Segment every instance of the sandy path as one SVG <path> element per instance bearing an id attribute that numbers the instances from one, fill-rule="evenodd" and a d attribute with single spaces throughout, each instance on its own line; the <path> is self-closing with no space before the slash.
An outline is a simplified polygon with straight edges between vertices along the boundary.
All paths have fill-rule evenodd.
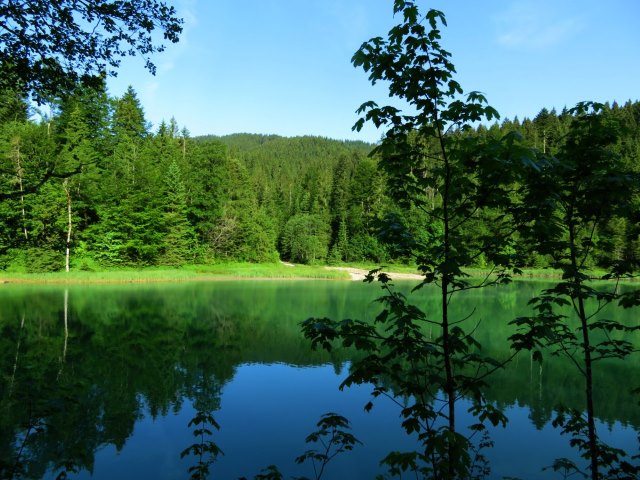
<path id="1" fill-rule="evenodd" d="M 327 266 L 326 268 L 332 270 L 336 270 L 345 271 L 349 273 L 352 281 L 361 281 L 365 279 L 366 274 L 368 274 L 368 270 L 349 267 L 331 267 Z M 386 272 L 392 279 L 399 280 L 420 280 L 424 278 L 418 274 L 400 273 Z"/>

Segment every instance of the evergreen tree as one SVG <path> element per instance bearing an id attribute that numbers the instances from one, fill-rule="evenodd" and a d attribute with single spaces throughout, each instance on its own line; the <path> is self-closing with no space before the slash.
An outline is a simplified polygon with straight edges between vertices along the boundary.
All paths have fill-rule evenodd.
<path id="1" fill-rule="evenodd" d="M 253 262 L 272 261 L 276 259 L 277 255 L 275 246 L 276 240 L 275 230 L 272 222 L 263 210 L 259 207 L 246 170 L 240 162 L 230 158 L 226 164 L 228 181 L 224 185 L 223 197 L 226 200 L 222 208 L 222 214 L 213 230 L 218 233 L 224 233 L 223 237 L 216 239 L 215 251 L 217 256 L 221 257 Z"/>
<path id="2" fill-rule="evenodd" d="M 187 218 L 186 192 L 177 161 L 174 159 L 169 166 L 165 181 L 165 194 L 164 219 L 165 223 L 164 242 L 164 251 L 159 260 L 163 265 L 179 266 L 193 259 L 194 243 L 195 238 L 193 230 Z"/>
<path id="3" fill-rule="evenodd" d="M 164 191 L 160 164 L 157 160 L 157 150 L 151 142 L 155 139 L 149 136 L 143 111 L 133 89 L 129 88 L 123 97 L 115 101 L 111 130 L 113 136 L 112 153 L 102 161 L 100 186 L 97 196 L 96 212 L 99 219 L 97 223 L 87 230 L 85 237 L 98 261 L 109 265 L 126 264 L 136 264 L 147 265 L 155 263 L 163 248 L 162 240 L 164 221 L 164 215 L 162 205 Z"/>
<path id="4" fill-rule="evenodd" d="M 17 90 L 10 88 L 0 90 L 0 125 L 10 122 L 23 123 L 27 121 L 29 116 L 29 108 L 26 99 Z"/>
<path id="5" fill-rule="evenodd" d="M 332 252 L 331 256 L 334 261 L 348 261 L 349 257 L 347 221 L 347 214 L 349 206 L 350 196 L 350 183 L 355 161 L 352 157 L 345 156 L 341 156 L 333 172 L 333 176 L 331 198 L 332 234 Z"/>
<path id="6" fill-rule="evenodd" d="M 108 184 L 104 186 L 111 191 L 113 198 L 122 198 L 138 188 L 136 184 L 140 182 L 140 177 L 144 175 L 141 156 L 144 142 L 148 134 L 148 127 L 144 118 L 144 113 L 133 87 L 129 87 L 125 94 L 114 102 L 114 107 L 111 127 L 113 138 L 113 153 L 105 162 L 104 166 L 105 180 Z"/>
<path id="7" fill-rule="evenodd" d="M 556 110 L 554 108 L 550 111 L 545 108 L 543 108 L 533 120 L 534 132 L 534 146 L 539 149 L 544 153 L 555 153 L 556 149 L 562 137 L 562 133 Z"/>
<path id="8" fill-rule="evenodd" d="M 2 251 L 6 267 L 22 270 L 27 268 L 38 269 L 38 261 L 29 262 L 27 257 L 32 256 L 42 259 L 47 269 L 53 268 L 49 253 L 37 252 L 29 249 L 38 248 L 43 241 L 49 249 L 56 243 L 56 236 L 54 232 L 55 217 L 49 207 L 44 206 L 43 199 L 54 190 L 49 189 L 40 199 L 33 194 L 46 186 L 47 181 L 59 171 L 55 157 L 56 145 L 47 125 L 43 124 L 39 125 L 28 121 L 20 122 L 11 121 L 0 126 L 0 197 L 5 197 L 0 203 L 2 215 Z"/>
<path id="9" fill-rule="evenodd" d="M 149 128 L 144 117 L 144 113 L 136 93 L 132 86 L 129 86 L 123 96 L 115 101 L 115 105 L 112 125 L 113 133 L 118 141 L 124 137 L 132 139 L 141 139 L 147 136 Z"/>
<path id="10" fill-rule="evenodd" d="M 220 243 L 224 243 L 231 232 L 230 224 L 221 222 L 227 197 L 227 193 L 224 185 L 229 181 L 227 165 L 227 151 L 224 145 L 216 141 L 196 142 L 185 161 L 183 174 L 188 218 L 196 233 L 198 243 L 200 247 L 199 255 L 202 260 L 210 259 Z"/>

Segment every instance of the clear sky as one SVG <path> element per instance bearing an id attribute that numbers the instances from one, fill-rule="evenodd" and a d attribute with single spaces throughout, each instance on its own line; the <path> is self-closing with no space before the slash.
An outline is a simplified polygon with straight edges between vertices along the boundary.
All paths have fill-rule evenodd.
<path id="1" fill-rule="evenodd" d="M 371 86 L 364 71 L 352 67 L 350 59 L 361 43 L 375 36 L 384 36 L 397 21 L 392 14 L 393 0 L 170 0 L 186 23 L 181 42 L 152 58 L 158 69 L 155 77 L 145 71 L 142 58 L 124 61 L 119 76 L 108 81 L 110 95 L 119 96 L 132 84 L 154 129 L 162 121 L 175 117 L 180 127 L 187 127 L 192 136 L 210 134 L 221 135 L 242 132 L 290 136 L 311 135 L 376 142 L 382 134 L 370 125 L 358 133 L 350 129 L 358 118 L 355 111 L 362 102 L 374 100 L 381 104 L 390 104 L 384 85 Z M 610 101 L 640 100 L 640 0 L 417 0 L 422 11 L 434 7 L 444 12 L 449 26 L 443 29 L 442 46 L 451 53 L 458 80 L 465 92 L 476 90 L 484 93 L 503 118 L 533 117 L 544 107 L 562 109 L 583 100 Z"/>

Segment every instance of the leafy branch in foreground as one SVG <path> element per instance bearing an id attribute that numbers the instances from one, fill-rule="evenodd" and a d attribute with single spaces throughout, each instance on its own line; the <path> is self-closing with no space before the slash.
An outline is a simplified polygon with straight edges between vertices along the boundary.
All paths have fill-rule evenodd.
<path id="1" fill-rule="evenodd" d="M 216 460 L 218 456 L 224 453 L 211 438 L 213 431 L 212 429 L 219 430 L 220 428 L 213 415 L 205 411 L 199 410 L 196 414 L 194 418 L 189 421 L 188 427 L 195 427 L 192 434 L 199 440 L 180 452 L 180 459 L 192 454 L 197 459 L 197 463 L 189 468 L 188 471 L 192 480 L 200 480 L 208 478 L 210 467 Z"/>
<path id="2" fill-rule="evenodd" d="M 175 8 L 161 1 L 147 0 L 104 1 L 88 0 L 83 1 L 61 0 L 55 2 L 40 0 L 25 2 L 10 0 L 0 4 L 0 89 L 17 87 L 25 93 L 32 93 L 36 100 L 41 101 L 50 96 L 57 96 L 64 93 L 81 81 L 92 87 L 101 84 L 104 73 L 114 75 L 123 57 L 139 54 L 144 57 L 147 69 L 155 74 L 155 67 L 149 58 L 152 53 L 164 51 L 164 45 L 157 43 L 156 31 L 161 31 L 165 41 L 174 43 L 178 41 L 183 21 L 177 17 Z"/>
<path id="3" fill-rule="evenodd" d="M 595 421 L 597 409 L 594 400 L 594 369 L 599 361 L 606 359 L 623 360 L 638 350 L 632 336 L 640 327 L 603 317 L 606 307 L 613 305 L 629 308 L 639 305 L 640 294 L 637 289 L 620 289 L 619 280 L 630 277 L 637 266 L 633 259 L 621 259 L 612 265 L 609 272 L 599 279 L 608 281 L 596 284 L 587 273 L 597 242 L 597 233 L 608 219 L 617 216 L 624 218 L 632 214 L 632 200 L 637 191 L 638 177 L 611 152 L 619 127 L 602 111 L 602 104 L 582 103 L 570 111 L 574 117 L 564 145 L 556 156 L 547 160 L 538 171 L 534 171 L 526 183 L 528 211 L 523 209 L 526 218 L 524 234 L 540 252 L 553 258 L 554 266 L 562 271 L 562 280 L 530 301 L 536 315 L 513 320 L 519 331 L 511 337 L 512 345 L 516 350 L 530 350 L 537 361 L 542 361 L 544 348 L 549 347 L 553 355 L 565 355 L 572 361 L 585 383 L 584 411 L 560 409 L 553 424 L 571 437 L 571 443 L 589 463 L 589 478 L 596 480 L 600 478 L 637 479 L 640 475 L 640 464 L 632 465 L 622 450 L 606 446 L 598 437 Z M 565 470 L 569 465 L 564 460 L 555 463 Z M 581 473 L 577 466 L 573 470 Z"/>
<path id="4" fill-rule="evenodd" d="M 306 437 L 306 444 L 319 444 L 320 448 L 307 451 L 295 459 L 296 463 L 300 464 L 310 461 L 314 472 L 314 480 L 320 480 L 325 472 L 327 464 L 338 455 L 352 450 L 356 445 L 361 443 L 355 436 L 348 431 L 351 427 L 349 421 L 344 417 L 335 413 L 323 414 L 317 424 L 318 429 Z M 270 465 L 254 476 L 254 480 L 282 480 L 283 476 L 276 465 Z M 308 477 L 292 477 L 296 480 L 309 480 Z M 245 476 L 239 480 L 246 480 Z"/>
<path id="5" fill-rule="evenodd" d="M 296 463 L 301 464 L 307 461 L 311 461 L 314 472 L 314 479 L 319 480 L 322 476 L 326 466 L 333 458 L 342 453 L 352 450 L 356 444 L 362 443 L 353 435 L 345 430 L 350 429 L 350 423 L 346 418 L 334 413 L 328 413 L 323 415 L 317 425 L 319 429 L 309 435 L 306 439 L 306 443 L 318 443 L 323 447 L 319 450 L 308 450 L 303 454 L 296 458 Z M 303 476 L 297 480 L 305 480 Z"/>
<path id="6" fill-rule="evenodd" d="M 477 342 L 459 328 L 452 328 L 455 348 L 453 363 L 456 373 L 454 378 L 458 387 L 457 400 L 465 396 L 473 399 L 470 411 L 478 420 L 470 429 L 470 437 L 450 431 L 447 416 L 447 401 L 440 394 L 445 378 L 442 368 L 442 337 L 432 337 L 428 327 L 440 323 L 429 320 L 419 308 L 408 303 L 406 296 L 394 290 L 385 273 L 379 273 L 379 279 L 386 294 L 377 300 L 385 307 L 373 323 L 355 320 L 309 319 L 303 323 L 303 331 L 315 347 L 320 346 L 331 351 L 335 343 L 363 352 L 365 356 L 354 363 L 341 388 L 357 384 L 371 383 L 374 387 L 372 394 L 374 398 L 387 398 L 399 407 L 404 432 L 415 437 L 424 450 L 409 452 L 391 452 L 382 461 L 392 475 L 399 475 L 407 470 L 428 478 L 449 478 L 449 454 L 456 455 L 451 464 L 458 478 L 481 478 L 489 472 L 481 451 L 490 445 L 484 423 L 488 422 L 495 426 L 507 423 L 504 415 L 485 400 L 481 392 L 485 378 L 502 364 L 479 354 Z M 370 411 L 375 405 L 370 401 L 364 408 Z M 369 281 L 373 281 L 376 271 L 369 275 Z M 470 369 L 469 365 L 480 368 Z"/>
<path id="7" fill-rule="evenodd" d="M 518 134 L 508 134 L 498 139 L 471 135 L 473 124 L 499 117 L 479 91 L 463 96 L 463 90 L 453 77 L 455 70 L 448 52 L 441 47 L 439 25 L 446 25 L 444 13 L 432 9 L 422 16 L 415 2 L 395 0 L 393 12 L 403 19 L 389 31 L 387 38 L 376 37 L 363 44 L 353 57 L 352 63 L 369 73 L 370 82 L 388 81 L 390 95 L 409 105 L 408 114 L 393 106 L 382 106 L 366 101 L 358 111 L 362 116 L 353 128 L 359 131 L 366 121 L 387 129 L 379 145 L 373 151 L 386 175 L 390 195 L 401 209 L 422 216 L 427 235 L 416 234 L 397 222 L 386 229 L 395 233 L 396 247 L 405 249 L 405 255 L 414 258 L 425 278 L 412 292 L 427 288 L 439 288 L 439 301 L 424 311 L 393 289 L 387 275 L 374 270 L 367 280 L 371 282 L 377 276 L 385 293 L 379 300 L 384 307 L 373 323 L 349 320 L 310 319 L 303 323 L 304 334 L 316 344 L 329 349 L 334 342 L 363 351 L 364 358 L 354 363 L 344 385 L 373 383 L 373 397 L 388 397 L 400 406 L 405 432 L 416 436 L 423 450 L 403 456 L 387 457 L 387 465 L 397 474 L 397 461 L 428 478 L 447 479 L 477 478 L 487 471 L 476 472 L 474 449 L 491 444 L 485 438 L 485 420 L 495 425 L 506 423 L 506 417 L 484 398 L 485 378 L 510 359 L 499 361 L 484 356 L 474 334 L 478 322 L 469 315 L 456 319 L 449 308 L 456 294 L 466 290 L 510 282 L 510 275 L 519 271 L 515 262 L 514 237 L 516 231 L 514 216 L 522 203 L 518 185 L 525 168 L 536 168 L 536 152 L 520 146 Z M 482 258 L 496 274 L 474 283 L 461 270 Z M 459 402 L 464 397 L 471 402 L 470 411 L 475 419 L 466 435 L 457 420 Z M 491 225 L 483 231 L 479 225 Z"/>

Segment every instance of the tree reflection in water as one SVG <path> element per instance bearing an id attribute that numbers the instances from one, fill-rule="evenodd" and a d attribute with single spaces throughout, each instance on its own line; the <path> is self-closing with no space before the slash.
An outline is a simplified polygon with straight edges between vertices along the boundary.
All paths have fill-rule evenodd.
<path id="1" fill-rule="evenodd" d="M 376 464 L 382 458 L 371 458 L 370 447 L 393 437 L 379 435 L 365 424 L 355 424 L 365 403 L 350 404 L 349 392 L 336 393 L 343 405 L 326 405 L 318 412 L 309 407 L 323 405 L 322 391 L 335 392 L 342 368 L 351 355 L 349 351 L 312 352 L 300 332 L 299 322 L 310 316 L 374 318 L 378 307 L 373 301 L 379 291 L 358 283 L 334 282 L 218 282 L 159 286 L 31 287 L 5 286 L 0 292 L 0 459 L 0 478 L 54 478 L 62 472 L 79 472 L 74 477 L 109 475 L 96 465 L 96 453 L 126 456 L 127 449 L 146 441 L 141 432 L 142 424 L 176 416 L 183 423 L 184 434 L 163 445 L 151 439 L 145 449 L 160 449 L 160 458 L 174 458 L 178 468 L 169 475 L 186 477 L 201 455 L 192 448 L 181 463 L 179 454 L 192 444 L 217 445 L 202 453 L 202 463 L 212 458 L 227 462 L 257 431 L 251 405 L 259 412 L 280 402 L 279 411 L 303 416 L 307 410 L 312 416 L 295 426 L 281 418 L 279 427 L 294 435 L 299 447 L 286 447 L 291 459 L 304 448 L 304 438 L 323 411 L 338 409 L 354 424 L 354 433 L 366 446 L 344 456 Z M 545 362 L 541 371 L 523 355 L 508 369 L 497 374 L 486 395 L 509 411 L 526 406 L 531 422 L 539 429 L 548 424 L 555 404 L 580 405 L 581 396 L 580 382 L 566 361 Z M 526 308 L 526 302 L 541 285 L 522 282 L 509 289 L 470 294 L 469 301 L 485 317 L 478 334 L 488 354 L 499 357 L 511 332 L 506 324 Z M 639 427 L 640 412 L 621 387 L 636 375 L 639 363 L 634 359 L 596 371 L 603 389 L 595 393 L 603 423 Z M 251 396 L 236 414 L 247 422 L 245 431 L 237 431 L 220 420 L 234 408 L 230 391 L 241 365 L 260 375 L 249 381 L 258 390 L 236 393 Z M 277 450 L 284 431 L 267 430 L 269 448 Z M 316 370 L 299 368 L 333 364 L 332 378 L 316 375 Z M 240 463 L 239 475 L 259 470 Z M 129 465 L 132 475 L 147 467 Z M 259 452 L 245 451 L 241 457 L 255 456 Z M 212 427 L 217 419 L 221 425 L 220 433 Z M 278 377 L 265 378 L 269 371 L 277 372 Z M 200 423 L 186 424 L 199 415 Z M 539 459 L 540 468 L 550 459 Z M 301 404 L 291 403 L 299 394 Z M 281 364 L 299 367 L 286 370 Z M 391 413 L 390 424 L 398 418 Z M 204 427 L 213 433 L 199 432 Z M 386 445 L 387 453 L 395 445 Z"/>

